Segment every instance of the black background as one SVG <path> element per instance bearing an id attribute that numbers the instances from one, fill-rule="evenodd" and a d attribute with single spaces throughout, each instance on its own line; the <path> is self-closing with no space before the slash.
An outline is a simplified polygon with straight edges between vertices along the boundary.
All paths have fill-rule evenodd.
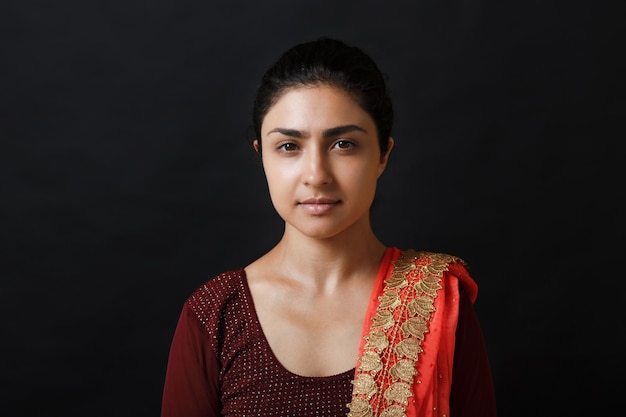
<path id="1" fill-rule="evenodd" d="M 0 412 L 3 416 L 158 416 L 169 344 L 182 304 L 190 292 L 215 273 L 247 264 L 273 246 L 283 228 L 269 201 L 262 170 L 250 145 L 250 111 L 254 91 L 263 71 L 288 46 L 323 35 L 338 37 L 368 51 L 388 75 L 397 115 L 393 134 L 397 142 L 387 172 L 383 175 L 373 213 L 375 230 L 387 245 L 452 253 L 465 259 L 480 288 L 477 306 L 492 362 L 500 417 L 620 414 L 617 382 L 624 374 L 623 169 L 624 115 L 624 2 L 478 1 L 229 1 L 8 1 L 0 5 L 1 254 L 0 306 L 2 349 Z"/>

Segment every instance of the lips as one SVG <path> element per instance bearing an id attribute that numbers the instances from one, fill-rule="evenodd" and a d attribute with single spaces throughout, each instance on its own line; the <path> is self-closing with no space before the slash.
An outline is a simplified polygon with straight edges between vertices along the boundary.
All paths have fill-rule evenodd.
<path id="1" fill-rule="evenodd" d="M 309 214 L 318 216 L 323 215 L 327 213 L 340 204 L 340 200 L 322 197 L 318 197 L 314 198 L 310 198 L 302 201 L 297 204 Z"/>
<path id="2" fill-rule="evenodd" d="M 299 204 L 334 204 L 339 202 L 339 200 L 332 199 L 330 198 L 319 197 L 317 198 L 310 198 L 306 200 L 300 202 Z"/>

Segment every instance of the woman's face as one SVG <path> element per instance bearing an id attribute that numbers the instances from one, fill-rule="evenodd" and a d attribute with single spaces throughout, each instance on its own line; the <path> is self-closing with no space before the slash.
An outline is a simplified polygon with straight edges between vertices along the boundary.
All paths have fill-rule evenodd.
<path id="1" fill-rule="evenodd" d="M 347 93 L 340 89 L 328 86 L 292 88 L 286 91 L 266 114 L 261 127 L 262 160 L 273 205 L 281 217 L 285 220 L 287 228 L 293 228 L 308 236 L 318 238 L 329 238 L 355 227 L 369 228 L 369 210 L 375 195 L 377 180 L 385 168 L 389 153 L 381 156 L 375 122 Z M 394 142 L 390 137 L 389 152 Z"/>

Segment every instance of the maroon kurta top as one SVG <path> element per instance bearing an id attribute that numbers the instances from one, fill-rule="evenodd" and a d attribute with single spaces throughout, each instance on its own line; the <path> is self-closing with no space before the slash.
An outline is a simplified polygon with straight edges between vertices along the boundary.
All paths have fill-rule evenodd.
<path id="1" fill-rule="evenodd" d="M 264 335 L 255 311 L 244 269 L 225 272 L 208 281 L 191 295 L 183 307 L 171 346 L 163 395 L 161 417 L 212 417 L 216 416 L 245 417 L 259 416 L 286 417 L 326 417 L 346 416 L 353 389 L 351 382 L 355 372 L 354 368 L 340 374 L 326 377 L 305 377 L 294 374 L 285 369 L 274 355 Z M 494 394 L 488 359 L 481 330 L 473 307 L 466 293 L 462 289 L 457 329 L 451 395 L 451 417 L 492 417 L 496 415 Z"/>

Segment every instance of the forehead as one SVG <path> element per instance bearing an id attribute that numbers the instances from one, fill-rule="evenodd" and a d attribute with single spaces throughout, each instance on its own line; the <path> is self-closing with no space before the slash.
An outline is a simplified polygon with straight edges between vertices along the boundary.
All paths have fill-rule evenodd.
<path id="1" fill-rule="evenodd" d="M 283 92 L 268 111 L 263 120 L 262 132 L 278 127 L 301 129 L 313 129 L 318 128 L 323 129 L 339 125 L 354 124 L 362 127 L 368 131 L 375 123 L 369 115 L 351 95 L 341 88 L 325 85 L 315 85 L 317 86 L 294 87 Z"/>

